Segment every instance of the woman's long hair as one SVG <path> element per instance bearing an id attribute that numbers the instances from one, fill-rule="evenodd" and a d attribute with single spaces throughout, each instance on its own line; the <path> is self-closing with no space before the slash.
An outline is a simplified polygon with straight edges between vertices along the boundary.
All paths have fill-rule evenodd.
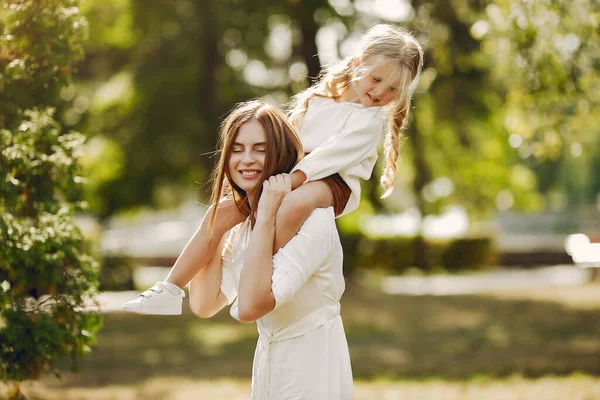
<path id="1" fill-rule="evenodd" d="M 385 164 L 380 182 L 385 190 L 383 197 L 387 197 L 393 190 L 393 184 L 398 164 L 400 144 L 400 135 L 408 117 L 412 95 L 417 85 L 423 62 L 423 51 L 417 40 L 409 33 L 397 27 L 385 24 L 379 24 L 372 27 L 362 36 L 354 53 L 342 60 L 325 67 L 314 85 L 293 97 L 290 106 L 290 122 L 295 129 L 300 129 L 311 98 L 316 96 L 336 99 L 342 96 L 352 84 L 379 67 L 390 65 L 395 68 L 381 88 L 395 86 L 398 91 L 398 96 L 383 109 L 387 120 L 386 136 L 384 142 Z"/>
<path id="2" fill-rule="evenodd" d="M 284 113 L 275 106 L 266 103 L 260 100 L 254 100 L 238 104 L 221 124 L 219 134 L 218 146 L 221 150 L 218 162 L 212 173 L 213 188 L 211 200 L 214 210 L 210 223 L 212 229 L 216 216 L 219 202 L 226 198 L 233 201 L 242 214 L 249 216 L 253 226 L 256 218 L 256 210 L 262 191 L 262 183 L 271 176 L 283 173 L 288 173 L 303 158 L 303 148 L 300 140 L 296 132 L 288 122 Z M 253 120 L 259 122 L 264 130 L 266 138 L 265 143 L 265 160 L 263 170 L 257 185 L 257 189 L 253 191 L 253 198 L 249 201 L 247 193 L 234 182 L 228 167 L 228 162 L 232 152 L 233 145 L 240 129 L 244 124 Z"/>

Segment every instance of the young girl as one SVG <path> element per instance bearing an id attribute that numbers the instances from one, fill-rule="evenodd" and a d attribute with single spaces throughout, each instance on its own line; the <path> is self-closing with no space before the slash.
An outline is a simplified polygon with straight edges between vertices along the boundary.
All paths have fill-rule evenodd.
<path id="1" fill-rule="evenodd" d="M 363 35 L 354 54 L 327 68 L 318 81 L 313 86 L 294 97 L 290 117 L 291 124 L 298 129 L 306 156 L 291 172 L 292 192 L 285 196 L 277 212 L 273 248 L 274 254 L 292 238 L 315 208 L 333 207 L 336 216 L 344 215 L 358 208 L 360 196 L 360 179 L 369 179 L 377 159 L 377 149 L 384 117 L 388 125 L 384 143 L 385 163 L 381 181 L 385 191 L 384 198 L 391 193 L 396 172 L 400 143 L 399 136 L 407 118 L 413 92 L 419 77 L 423 60 L 423 52 L 418 42 L 409 33 L 389 25 L 380 24 L 374 26 Z M 180 314 L 184 287 L 204 265 L 198 260 L 204 260 L 215 254 L 217 244 L 203 223 L 188 243 L 164 282 L 159 282 L 124 306 L 124 310 L 137 313 L 171 315 Z M 245 210 L 224 199 L 218 206 L 218 211 L 209 214 L 214 226 L 213 236 L 226 231 L 243 221 Z M 245 178 L 251 180 L 257 175 L 256 171 L 249 169 L 242 172 Z M 235 182 L 229 182 L 235 188 Z"/>

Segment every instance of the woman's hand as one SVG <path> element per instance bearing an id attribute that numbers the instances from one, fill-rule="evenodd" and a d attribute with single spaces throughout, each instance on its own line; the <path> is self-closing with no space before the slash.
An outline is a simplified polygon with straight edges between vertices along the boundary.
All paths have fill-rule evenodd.
<path id="1" fill-rule="evenodd" d="M 285 195 L 291 191 L 292 180 L 289 174 L 278 174 L 271 177 L 263 183 L 263 190 L 259 202 L 257 212 L 257 219 L 274 219 L 277 211 Z"/>

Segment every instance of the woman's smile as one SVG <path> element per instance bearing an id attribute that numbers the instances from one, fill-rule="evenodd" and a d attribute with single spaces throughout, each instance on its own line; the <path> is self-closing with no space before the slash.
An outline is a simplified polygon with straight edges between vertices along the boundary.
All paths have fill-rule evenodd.
<path id="1" fill-rule="evenodd" d="M 246 179 L 253 179 L 258 177 L 261 171 L 260 170 L 256 170 L 244 169 L 245 170 L 240 170 L 239 172 L 245 180 Z"/>

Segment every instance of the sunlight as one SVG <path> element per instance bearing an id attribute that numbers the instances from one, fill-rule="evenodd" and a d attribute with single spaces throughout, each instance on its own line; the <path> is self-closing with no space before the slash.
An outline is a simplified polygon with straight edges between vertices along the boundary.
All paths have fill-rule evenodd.
<path id="1" fill-rule="evenodd" d="M 600 263 L 600 243 L 592 243 L 587 235 L 580 233 L 574 234 L 568 236 L 565 241 L 565 249 L 568 254 L 572 256 L 574 262 L 579 263 Z"/>
<path id="2" fill-rule="evenodd" d="M 360 12 L 392 22 L 400 22 L 405 21 L 413 17 L 414 12 L 410 3 L 410 2 L 403 0 L 356 0 L 355 5 L 356 9 Z"/>

